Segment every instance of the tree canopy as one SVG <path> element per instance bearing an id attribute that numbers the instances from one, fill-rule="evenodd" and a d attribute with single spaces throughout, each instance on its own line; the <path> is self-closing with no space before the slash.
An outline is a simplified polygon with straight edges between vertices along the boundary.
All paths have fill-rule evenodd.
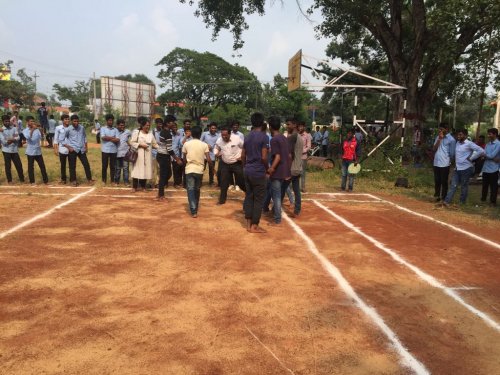
<path id="1" fill-rule="evenodd" d="M 69 106 L 70 111 L 75 112 L 81 111 L 86 109 L 86 107 L 89 103 L 89 99 L 91 95 L 92 80 L 84 81 L 80 80 L 75 82 L 74 86 L 64 86 L 57 84 L 53 84 L 53 89 L 57 96 L 58 100 L 63 101 L 70 101 L 71 103 L 70 108 Z"/>
<path id="2" fill-rule="evenodd" d="M 115 77 L 117 79 L 123 80 L 131 82 L 140 83 L 150 84 L 154 84 L 154 82 L 145 75 L 143 74 L 128 74 L 124 75 L 120 75 Z"/>
<path id="3" fill-rule="evenodd" d="M 257 79 L 248 69 L 242 66 L 230 64 L 220 57 L 208 52 L 200 53 L 189 49 L 175 48 L 155 65 L 162 66 L 158 76 L 162 81 L 161 87 L 167 87 L 168 91 L 158 97 L 161 104 L 165 104 L 169 102 L 184 102 L 191 118 L 196 121 L 203 117 L 208 115 L 221 106 L 229 104 L 242 104 L 246 106 L 251 106 L 259 87 Z"/>
<path id="4" fill-rule="evenodd" d="M 421 118 L 426 114 L 437 95 L 450 96 L 482 78 L 485 68 L 490 77 L 497 77 L 498 66 L 491 64 L 500 58 L 500 2 L 488 0 L 415 0 L 367 1 L 315 0 L 307 12 L 311 14 L 316 11 L 321 12 L 322 20 L 317 29 L 318 35 L 332 39 L 327 51 L 328 57 L 337 58 L 365 72 L 393 82 L 407 88 L 408 111 L 411 117 Z M 243 44 L 242 32 L 248 28 L 245 17 L 252 14 L 264 15 L 266 0 L 237 0 L 229 2 L 199 0 L 195 13 L 212 29 L 215 38 L 222 29 L 229 29 L 234 37 L 234 48 L 240 48 Z M 394 96 L 393 104 L 396 113 L 400 112 L 402 97 Z M 180 0 L 193 6 L 195 1 Z"/>

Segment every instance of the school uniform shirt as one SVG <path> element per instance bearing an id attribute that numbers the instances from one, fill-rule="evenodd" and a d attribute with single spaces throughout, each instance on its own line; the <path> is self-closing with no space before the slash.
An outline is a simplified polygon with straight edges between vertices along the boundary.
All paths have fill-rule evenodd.
<path id="1" fill-rule="evenodd" d="M 27 146 L 25 154 L 28 156 L 37 156 L 42 154 L 40 143 L 40 142 L 42 138 L 41 133 L 39 129 L 35 129 L 32 134 L 30 134 L 31 132 L 29 128 L 28 128 L 23 131 L 24 138 L 25 137 L 26 138 L 26 142 Z"/>
<path id="2" fill-rule="evenodd" d="M 312 139 L 313 143 L 318 144 L 321 142 L 322 135 L 320 131 L 317 131 L 313 134 Z"/>
<path id="3" fill-rule="evenodd" d="M 238 131 L 236 132 L 231 132 L 231 135 L 234 135 L 232 134 L 237 135 L 244 143 L 244 134 L 242 132 Z"/>
<path id="4" fill-rule="evenodd" d="M 244 143 L 242 139 L 235 133 L 231 133 L 229 142 L 225 142 L 221 137 L 217 139 L 214 152 L 216 156 L 220 156 L 223 162 L 227 164 L 233 164 L 241 159 L 241 153 Z"/>
<path id="5" fill-rule="evenodd" d="M 55 132 L 56 125 L 56 121 L 53 119 L 49 119 L 48 122 L 48 131 L 50 134 L 54 134 Z"/>
<path id="6" fill-rule="evenodd" d="M 209 146 L 210 151 L 209 152 L 211 160 L 214 161 L 215 159 L 215 155 L 214 150 L 216 142 L 220 136 L 220 135 L 217 131 L 213 136 L 209 131 L 203 133 L 200 140 L 203 142 L 207 143 L 210 147 Z"/>
<path id="7" fill-rule="evenodd" d="M 66 137 L 64 144 L 66 144 L 73 148 L 75 152 L 80 153 L 84 153 L 87 151 L 85 146 L 87 142 L 86 133 L 84 127 L 80 125 L 76 127 L 71 125 L 67 128 Z"/>
<path id="8" fill-rule="evenodd" d="M 9 153 L 18 153 L 18 142 L 20 138 L 19 135 L 17 128 L 12 126 L 8 128 L 4 126 L 3 128 L 3 132 L 0 132 L 0 140 L 2 152 Z M 13 139 L 15 142 L 8 144 L 8 139 Z"/>
<path id="9" fill-rule="evenodd" d="M 107 141 L 102 138 L 105 137 L 113 137 L 118 138 L 119 136 L 119 132 L 117 128 L 113 127 L 105 126 L 107 127 L 102 127 L 100 131 L 101 143 L 101 151 L 104 153 L 117 153 L 117 144 L 111 141 Z"/>
<path id="10" fill-rule="evenodd" d="M 455 146 L 456 142 L 454 138 L 450 134 L 446 134 L 446 136 L 442 140 L 435 154 L 433 164 L 436 167 L 447 167 L 451 165 L 451 160 L 455 154 Z M 438 142 L 439 137 L 436 137 L 434 145 Z"/>
<path id="11" fill-rule="evenodd" d="M 479 146 L 469 140 L 465 140 L 463 143 L 457 142 L 455 149 L 455 154 L 456 170 L 460 171 L 468 169 L 473 167 L 472 161 L 484 155 L 485 151 Z"/>
<path id="12" fill-rule="evenodd" d="M 23 130 L 23 122 L 20 118 L 17 123 L 18 133 L 21 134 Z"/>
<path id="13" fill-rule="evenodd" d="M 486 159 L 482 168 L 482 172 L 487 173 L 496 173 L 499 169 L 500 163 L 492 159 L 500 158 L 500 141 L 496 139 L 492 142 L 487 142 L 485 149 L 485 155 Z"/>
<path id="14" fill-rule="evenodd" d="M 173 135 L 172 141 L 172 145 L 174 153 L 177 157 L 182 157 L 182 144 L 181 142 L 183 137 L 177 133 Z"/>
<path id="15" fill-rule="evenodd" d="M 128 142 L 131 136 L 131 134 L 130 130 L 126 129 L 125 128 L 122 132 L 118 131 L 118 137 L 120 140 L 120 142 L 117 148 L 117 157 L 120 158 L 125 157 L 125 156 L 129 149 L 129 145 Z"/>
<path id="16" fill-rule="evenodd" d="M 198 139 L 193 139 L 184 144 L 182 148 L 182 153 L 186 156 L 186 161 L 185 173 L 188 174 L 190 173 L 203 174 L 204 168 L 205 154 L 209 152 L 208 145 Z"/>
<path id="17" fill-rule="evenodd" d="M 159 130 L 155 128 L 155 129 L 152 130 L 152 133 L 155 138 L 156 141 L 159 146 L 160 146 L 160 134 L 162 130 L 162 129 Z M 157 159 L 156 158 L 158 151 L 159 150 L 153 149 L 152 150 L 152 155 L 153 159 Z"/>
<path id="18" fill-rule="evenodd" d="M 329 143 L 329 133 L 326 129 L 322 136 L 322 139 L 321 144 L 324 145 L 328 145 Z"/>
<path id="19" fill-rule="evenodd" d="M 53 143 L 58 145 L 58 150 L 59 154 L 65 155 L 69 154 L 69 150 L 64 146 L 64 143 L 66 138 L 66 134 L 67 128 L 62 125 L 63 124 L 56 126 L 55 131 Z"/>

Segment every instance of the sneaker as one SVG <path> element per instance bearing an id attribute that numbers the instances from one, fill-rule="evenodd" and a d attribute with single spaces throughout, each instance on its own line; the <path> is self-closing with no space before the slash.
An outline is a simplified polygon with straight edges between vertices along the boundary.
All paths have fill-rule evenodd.
<path id="1" fill-rule="evenodd" d="M 234 191 L 236 187 L 234 185 L 230 185 L 229 187 L 229 191 L 230 190 Z"/>
<path id="2" fill-rule="evenodd" d="M 241 191 L 240 187 L 236 185 L 235 187 L 235 191 L 240 192 Z"/>

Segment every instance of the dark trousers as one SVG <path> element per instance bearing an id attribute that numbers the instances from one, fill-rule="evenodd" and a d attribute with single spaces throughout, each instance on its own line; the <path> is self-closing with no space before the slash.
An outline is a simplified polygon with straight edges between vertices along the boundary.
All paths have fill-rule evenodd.
<path id="1" fill-rule="evenodd" d="M 24 182 L 24 175 L 22 163 L 18 153 L 11 153 L 3 152 L 4 159 L 5 163 L 5 171 L 7 180 L 9 183 L 12 182 L 11 164 L 13 163 L 16 169 L 19 179 L 20 182 Z"/>
<path id="2" fill-rule="evenodd" d="M 61 181 L 65 182 L 67 181 L 66 166 L 68 158 L 68 154 L 63 154 L 59 153 L 60 165 L 60 167 Z"/>
<path id="3" fill-rule="evenodd" d="M 227 164 L 220 159 L 219 166 L 221 175 L 219 203 L 225 203 L 227 198 L 227 191 L 231 182 L 233 181 L 233 174 L 234 176 L 235 183 L 239 186 L 241 190 L 246 191 L 244 177 L 242 165 L 240 161 L 236 162 L 232 164 Z"/>
<path id="4" fill-rule="evenodd" d="M 53 143 L 54 133 L 47 133 L 46 138 L 46 139 L 48 143 L 48 147 L 52 148 L 53 147 Z"/>
<path id="5" fill-rule="evenodd" d="M 206 169 L 208 163 L 209 169 L 209 183 L 211 186 L 214 182 L 214 175 L 215 165 L 215 161 L 211 161 L 213 162 L 210 164 L 205 160 L 204 165 L 205 170 Z"/>
<path id="6" fill-rule="evenodd" d="M 44 162 L 43 157 L 42 155 L 38 155 L 34 156 L 27 155 L 28 161 L 28 174 L 30 183 L 35 183 L 34 166 L 34 162 L 36 161 L 40 169 L 42 176 L 42 178 L 44 183 L 48 183 L 48 178 Z"/>
<path id="7" fill-rule="evenodd" d="M 185 165 L 180 165 L 178 164 L 174 161 L 172 161 L 172 167 L 173 173 L 174 185 L 179 186 L 183 184 L 184 166 Z"/>
<path id="8" fill-rule="evenodd" d="M 116 160 L 117 154 L 115 153 L 106 153 L 102 152 L 102 180 L 105 184 L 107 180 L 107 174 L 108 166 L 109 164 L 110 174 L 110 178 L 111 182 L 113 182 L 115 177 L 116 169 Z"/>
<path id="9" fill-rule="evenodd" d="M 323 157 L 328 157 L 328 145 L 324 145 L 320 146 L 322 147 L 322 153 Z"/>
<path id="10" fill-rule="evenodd" d="M 133 184 L 132 182 L 133 188 L 137 190 L 139 186 L 139 184 L 142 189 L 146 189 L 146 179 L 141 179 L 133 178 Z"/>
<path id="11" fill-rule="evenodd" d="M 165 188 L 168 184 L 168 180 L 172 177 L 172 164 L 170 155 L 158 153 L 156 159 L 158 163 L 159 167 L 159 173 L 158 196 L 163 198 Z"/>
<path id="12" fill-rule="evenodd" d="M 100 134 L 101 133 L 97 133 L 96 136 L 96 143 L 99 144 L 101 143 Z"/>
<path id="13" fill-rule="evenodd" d="M 87 157 L 86 153 L 78 152 L 72 151 L 74 152 L 69 152 L 68 156 L 70 177 L 70 182 L 76 182 L 76 163 L 77 157 L 80 161 L 84 169 L 86 177 L 88 181 L 92 180 L 91 169 Z"/>
<path id="14" fill-rule="evenodd" d="M 481 200 L 486 202 L 489 187 L 490 191 L 490 202 L 496 205 L 498 190 L 498 185 L 499 171 L 492 173 L 482 172 L 482 195 Z"/>
<path id="15" fill-rule="evenodd" d="M 447 194 L 448 190 L 448 185 L 449 173 L 450 167 L 439 167 L 433 166 L 434 171 L 435 191 L 434 197 L 444 200 Z"/>
<path id="16" fill-rule="evenodd" d="M 23 142 L 26 138 L 24 136 L 22 132 L 20 132 L 19 135 L 18 147 L 21 148 L 23 147 Z"/>
<path id="17" fill-rule="evenodd" d="M 257 225 L 259 224 L 266 194 L 267 182 L 265 177 L 254 177 L 245 175 L 244 178 L 245 182 L 246 192 L 244 204 L 245 218 L 251 220 L 251 225 Z"/>

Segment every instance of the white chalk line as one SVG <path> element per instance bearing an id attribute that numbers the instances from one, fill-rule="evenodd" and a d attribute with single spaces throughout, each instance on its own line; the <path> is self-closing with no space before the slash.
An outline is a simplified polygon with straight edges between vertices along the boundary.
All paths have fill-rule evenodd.
<path id="1" fill-rule="evenodd" d="M 0 233 L 0 239 L 4 238 L 8 235 L 21 229 L 31 224 L 36 221 L 44 218 L 48 216 L 57 210 L 65 206 L 74 202 L 79 199 L 95 190 L 95 188 L 90 188 L 90 189 L 75 196 L 64 202 L 57 205 L 52 208 L 25 221 L 7 230 Z"/>
<path id="2" fill-rule="evenodd" d="M 500 332 L 500 324 L 485 313 L 464 301 L 453 289 L 445 286 L 434 277 L 404 259 L 395 251 L 389 248 L 374 238 L 365 233 L 360 229 L 350 222 L 319 202 L 315 201 L 315 204 L 351 230 L 355 232 L 367 240 L 375 246 L 389 255 L 397 262 L 412 270 L 415 274 L 432 286 L 442 290 L 442 291 L 475 315 L 479 317 L 495 330 Z"/>
<path id="3" fill-rule="evenodd" d="M 352 299 L 355 303 L 373 322 L 385 335 L 388 339 L 401 359 L 403 366 L 410 368 L 417 374 L 430 374 L 423 364 L 415 358 L 401 342 L 395 333 L 387 325 L 374 308 L 368 305 L 362 300 L 342 274 L 339 269 L 332 264 L 324 255 L 320 253 L 315 244 L 310 237 L 306 235 L 300 226 L 299 226 L 285 214 L 281 215 L 301 238 L 306 242 L 308 249 L 319 261 L 323 267 L 334 280 L 338 283 L 340 287 L 348 297 Z"/>
<path id="4" fill-rule="evenodd" d="M 289 368 L 276 356 L 274 352 L 263 343 L 250 329 L 245 323 L 245 327 L 250 334 L 270 353 L 277 361 L 283 369 L 287 370 L 289 373 L 295 375 L 295 373 Z"/>
<path id="5" fill-rule="evenodd" d="M 487 244 L 497 249 L 500 249 L 500 244 L 496 242 L 486 239 L 480 236 L 466 230 L 460 227 L 452 225 L 442 221 L 436 219 L 430 216 L 420 213 L 399 205 L 390 201 L 377 197 L 371 194 L 364 194 L 367 196 L 373 198 L 388 204 L 397 208 L 398 209 L 416 216 L 426 219 L 444 226 L 456 232 L 460 233 Z"/>

